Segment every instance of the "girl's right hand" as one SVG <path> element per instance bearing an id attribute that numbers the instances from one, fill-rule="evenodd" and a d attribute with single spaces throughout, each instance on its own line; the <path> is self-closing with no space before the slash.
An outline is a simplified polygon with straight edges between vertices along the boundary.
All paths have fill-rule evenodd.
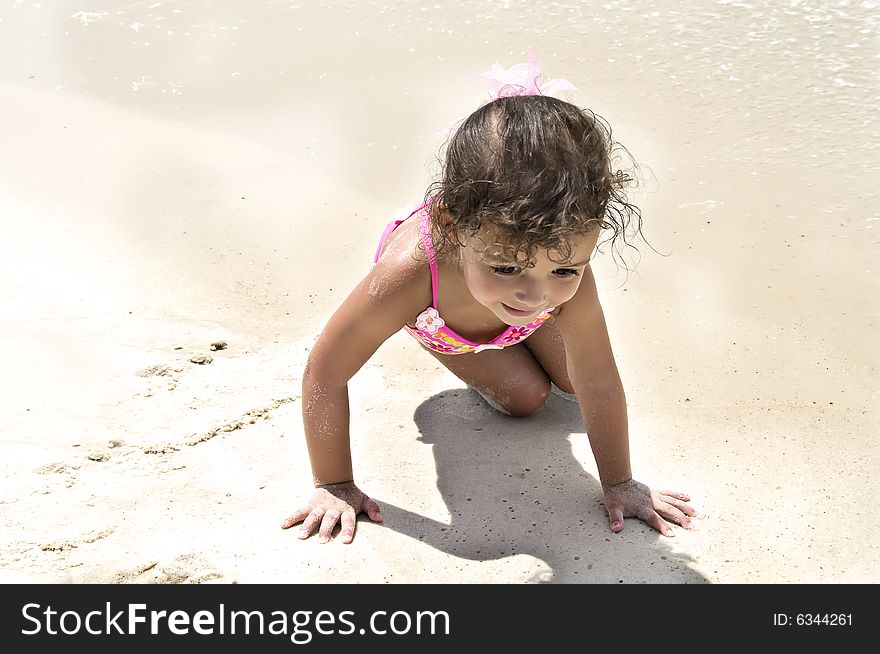
<path id="1" fill-rule="evenodd" d="M 328 542 L 337 523 L 341 525 L 341 541 L 346 544 L 351 543 L 354 536 L 357 514 L 364 511 L 373 522 L 382 522 L 383 518 L 378 504 L 367 496 L 352 482 L 337 483 L 318 486 L 307 504 L 299 509 L 282 523 L 282 529 L 287 529 L 301 522 L 302 526 L 297 537 L 305 540 L 317 530 L 320 544 Z"/>

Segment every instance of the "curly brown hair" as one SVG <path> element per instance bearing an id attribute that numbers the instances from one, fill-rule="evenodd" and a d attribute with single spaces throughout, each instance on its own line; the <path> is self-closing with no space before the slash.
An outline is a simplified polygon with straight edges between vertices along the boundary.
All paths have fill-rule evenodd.
<path id="1" fill-rule="evenodd" d="M 637 166 L 625 148 L 612 139 L 609 123 L 591 111 L 552 97 L 539 95 L 500 97 L 480 107 L 463 121 L 447 143 L 440 178 L 429 186 L 424 198 L 432 208 L 432 236 L 438 255 L 461 243 L 457 235 L 472 236 L 484 226 L 494 227 L 495 247 L 508 257 L 533 259 L 539 247 L 557 252 L 563 261 L 571 255 L 570 239 L 600 229 L 612 230 L 612 245 L 619 236 L 627 246 L 626 231 L 634 220 L 636 235 L 641 233 L 641 215 L 639 209 L 627 201 L 626 190 L 636 180 L 632 174 L 614 166 L 622 157 L 630 162 L 630 172 Z"/>

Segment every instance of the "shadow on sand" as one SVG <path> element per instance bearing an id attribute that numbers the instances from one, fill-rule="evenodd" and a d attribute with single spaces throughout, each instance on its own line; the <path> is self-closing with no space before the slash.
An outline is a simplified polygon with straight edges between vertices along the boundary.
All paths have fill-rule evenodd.
<path id="1" fill-rule="evenodd" d="M 691 558 L 671 550 L 664 538 L 641 521 L 627 518 L 624 530 L 616 535 L 610 531 L 598 481 L 586 472 L 572 450 L 570 435 L 586 439 L 578 405 L 553 395 L 542 411 L 526 419 L 509 418 L 490 409 L 473 390 L 455 389 L 436 394 L 419 405 L 414 416 L 422 442 L 433 446 L 438 488 L 452 518 L 448 525 L 380 500 L 386 527 L 428 544 L 448 554 L 471 560 L 494 560 L 525 553 L 545 562 L 551 571 L 539 570 L 528 582 L 543 583 L 707 583 L 707 579 L 691 567 Z"/>

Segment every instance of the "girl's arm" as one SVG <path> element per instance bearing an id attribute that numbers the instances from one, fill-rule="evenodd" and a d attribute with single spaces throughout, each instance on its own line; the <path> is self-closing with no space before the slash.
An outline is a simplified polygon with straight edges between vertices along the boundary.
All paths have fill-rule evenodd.
<path id="1" fill-rule="evenodd" d="M 419 312 L 418 303 L 424 301 L 426 292 L 430 303 L 430 280 L 425 272 L 427 266 L 411 259 L 396 262 L 390 259 L 380 261 L 354 289 L 329 320 L 310 353 L 303 377 L 303 417 L 305 434 L 315 485 L 323 485 L 350 482 L 353 478 L 350 448 L 348 382 L 385 340 L 401 329 L 406 322 Z"/>
<path id="2" fill-rule="evenodd" d="M 630 462 L 627 409 L 625 395 L 614 358 L 606 325 L 591 269 L 588 265 L 583 272 L 584 277 L 575 296 L 564 304 L 556 320 L 565 344 L 568 374 L 579 401 L 583 418 L 597 466 L 612 531 L 622 531 L 624 517 L 638 517 L 666 536 L 674 536 L 673 531 L 664 518 L 688 528 L 693 527 L 690 519 L 697 512 L 686 503 L 691 499 L 687 494 L 673 491 L 653 491 L 645 485 L 633 479 Z"/>
<path id="3" fill-rule="evenodd" d="M 317 530 L 321 543 L 328 542 L 338 522 L 341 526 L 340 538 L 343 543 L 353 542 L 357 513 L 364 511 L 371 520 L 380 522 L 382 518 L 379 506 L 358 488 L 353 479 L 349 432 L 348 380 L 359 370 L 385 340 L 401 328 L 405 322 L 430 302 L 430 280 L 427 267 L 408 256 L 391 257 L 389 253 L 351 293 L 330 319 L 311 351 L 303 378 L 303 408 L 304 430 L 316 489 L 310 498 L 281 524 L 285 530 L 301 522 L 299 538 L 307 538 Z"/>
<path id="4" fill-rule="evenodd" d="M 575 296 L 564 304 L 556 319 L 556 323 L 564 340 L 568 374 L 579 401 L 584 421 L 603 487 L 619 484 L 632 478 L 630 463 L 627 410 L 625 395 L 613 354 L 603 312 L 599 300 L 594 277 L 589 265 L 584 269 L 582 281 Z"/>

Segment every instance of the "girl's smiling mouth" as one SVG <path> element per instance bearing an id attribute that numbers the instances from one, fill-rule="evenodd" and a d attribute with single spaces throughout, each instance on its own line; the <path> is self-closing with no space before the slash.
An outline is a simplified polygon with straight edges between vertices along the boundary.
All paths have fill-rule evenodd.
<path id="1" fill-rule="evenodd" d="M 518 317 L 523 317 L 530 316 L 538 312 L 538 309 L 524 310 L 516 309 L 504 303 L 500 303 L 506 312 L 513 316 Z"/>

